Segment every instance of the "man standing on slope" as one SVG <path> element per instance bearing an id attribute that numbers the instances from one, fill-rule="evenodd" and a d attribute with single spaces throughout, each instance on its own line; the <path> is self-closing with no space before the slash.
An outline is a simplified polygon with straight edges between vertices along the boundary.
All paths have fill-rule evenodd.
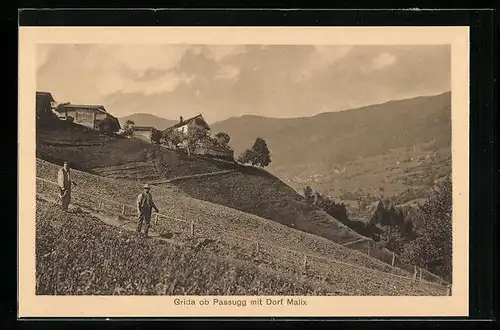
<path id="1" fill-rule="evenodd" d="M 59 196 L 61 200 L 62 211 L 68 211 L 68 207 L 70 203 L 71 197 L 71 186 L 74 185 L 76 186 L 76 183 L 71 180 L 70 175 L 70 169 L 68 161 L 64 161 L 63 167 L 59 170 L 58 175 L 58 183 L 60 190 Z"/>
<path id="2" fill-rule="evenodd" d="M 151 217 L 152 211 L 153 208 L 156 212 L 160 212 L 156 206 L 153 201 L 152 196 L 150 192 L 150 188 L 148 184 L 144 184 L 144 191 L 140 193 L 137 199 L 137 208 L 139 219 L 139 223 L 137 229 L 137 234 L 140 235 L 143 223 L 145 223 L 145 229 L 144 233 L 146 237 L 148 235 Z"/>

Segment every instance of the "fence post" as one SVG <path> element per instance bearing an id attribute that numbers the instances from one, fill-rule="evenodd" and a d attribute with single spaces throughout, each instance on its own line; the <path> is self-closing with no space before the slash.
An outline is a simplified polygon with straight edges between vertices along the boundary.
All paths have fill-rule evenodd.
<path id="1" fill-rule="evenodd" d="M 158 224 L 159 215 L 157 212 L 155 215 L 155 225 Z"/>
<path id="2" fill-rule="evenodd" d="M 418 279 L 417 278 L 417 267 L 415 264 L 414 269 L 414 280 Z"/>
<path id="3" fill-rule="evenodd" d="M 422 269 L 420 266 L 420 274 L 419 279 L 421 282 L 422 278 Z"/>
<path id="4" fill-rule="evenodd" d="M 308 255 L 304 254 L 304 259 L 303 264 L 305 269 L 307 266 L 307 256 Z"/>
<path id="5" fill-rule="evenodd" d="M 391 265 L 394 266 L 395 260 L 395 253 L 393 252 Z"/>
<path id="6" fill-rule="evenodd" d="M 190 228 L 191 236 L 194 236 L 194 222 L 191 222 Z"/>
<path id="7" fill-rule="evenodd" d="M 122 214 L 125 215 L 125 204 L 123 204 L 122 207 Z"/>

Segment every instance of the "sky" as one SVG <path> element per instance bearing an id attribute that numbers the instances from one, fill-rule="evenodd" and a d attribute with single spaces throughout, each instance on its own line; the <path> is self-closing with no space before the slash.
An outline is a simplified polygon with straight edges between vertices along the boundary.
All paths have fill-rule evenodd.
<path id="1" fill-rule="evenodd" d="M 149 113 L 165 118 L 175 120 L 180 116 L 187 117 L 201 113 L 209 123 L 243 115 L 256 115 L 279 118 L 290 117 L 308 117 L 319 113 L 337 111 L 385 102 L 391 100 L 443 93 L 451 90 L 451 66 L 450 49 L 448 45 L 389 46 L 295 45 L 202 45 L 60 44 L 38 44 L 37 49 L 37 90 L 51 92 L 57 102 L 70 102 L 76 104 L 102 104 L 113 116 L 120 117 L 136 113 Z"/>

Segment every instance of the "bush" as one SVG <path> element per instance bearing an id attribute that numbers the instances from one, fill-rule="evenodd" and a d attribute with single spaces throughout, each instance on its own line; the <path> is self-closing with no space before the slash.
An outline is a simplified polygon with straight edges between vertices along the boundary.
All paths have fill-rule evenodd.
<path id="1" fill-rule="evenodd" d="M 154 144 L 160 144 L 163 138 L 163 136 L 162 132 L 153 128 L 151 134 L 151 142 Z"/>
<path id="2" fill-rule="evenodd" d="M 426 268 L 443 276 L 446 280 L 451 281 L 452 269 L 452 185 L 449 175 L 439 188 L 439 189 L 424 205 L 420 207 L 420 218 L 421 224 L 418 237 L 404 248 L 402 257 L 408 262 L 416 264 Z"/>
<path id="3" fill-rule="evenodd" d="M 167 145 L 171 145 L 172 147 L 176 147 L 183 141 L 187 139 L 186 135 L 181 132 L 177 130 L 172 130 L 164 132 L 163 136 L 164 140 Z"/>
<path id="4" fill-rule="evenodd" d="M 216 145 L 222 148 L 227 148 L 229 147 L 230 137 L 227 133 L 221 132 L 220 132 L 216 134 L 215 137 L 214 141 Z"/>
<path id="5" fill-rule="evenodd" d="M 112 135 L 120 130 L 120 126 L 118 120 L 115 118 L 110 117 L 106 117 L 106 118 L 98 123 L 98 127 L 99 131 L 100 131 L 107 135 Z"/>

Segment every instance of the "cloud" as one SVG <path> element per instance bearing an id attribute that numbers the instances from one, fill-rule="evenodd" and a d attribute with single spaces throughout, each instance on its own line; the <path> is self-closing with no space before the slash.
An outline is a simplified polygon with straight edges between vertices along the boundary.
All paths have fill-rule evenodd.
<path id="1" fill-rule="evenodd" d="M 222 66 L 217 72 L 214 78 L 214 80 L 232 81 L 236 78 L 237 78 L 240 72 L 240 71 L 237 67 L 233 66 Z"/>
<path id="2" fill-rule="evenodd" d="M 371 67 L 376 70 L 377 70 L 394 65 L 396 62 L 396 56 L 393 55 L 388 53 L 380 53 L 373 59 Z"/>
<path id="3" fill-rule="evenodd" d="M 353 47 L 351 46 L 326 46 L 323 45 L 319 46 L 315 46 L 315 51 L 313 55 L 312 59 L 320 59 L 321 65 L 327 66 L 332 64 L 336 62 L 349 54 Z"/>
<path id="4" fill-rule="evenodd" d="M 406 95 L 433 94 L 450 89 L 450 46 L 332 46 L 292 45 L 122 45 L 100 44 L 53 44 L 38 46 L 37 51 L 37 89 L 52 92 L 57 101 L 69 101 L 75 103 L 104 104 L 115 116 L 147 111 L 167 118 L 176 118 L 180 113 L 202 112 L 211 120 L 220 120 L 233 116 L 249 113 L 280 117 L 312 115 L 318 111 L 335 111 L 355 106 L 360 106 L 402 97 Z"/>
<path id="5" fill-rule="evenodd" d="M 343 46 L 323 45 L 315 46 L 309 57 L 307 59 L 299 68 L 296 73 L 291 76 L 294 81 L 301 81 L 310 79 L 315 72 L 323 70 L 333 65 L 337 62 L 346 57 L 350 53 L 353 48 L 352 46 Z"/>

